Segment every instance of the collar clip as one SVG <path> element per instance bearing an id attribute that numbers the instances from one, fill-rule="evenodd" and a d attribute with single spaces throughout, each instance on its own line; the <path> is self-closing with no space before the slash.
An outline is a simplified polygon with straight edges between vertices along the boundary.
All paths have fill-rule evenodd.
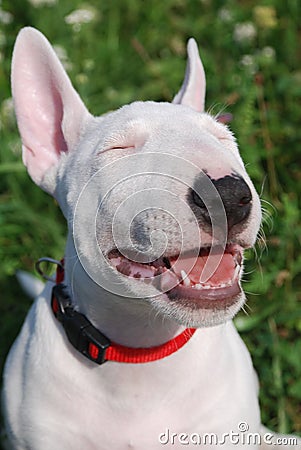
<path id="1" fill-rule="evenodd" d="M 94 327 L 88 319 L 82 314 L 78 312 L 72 307 L 71 300 L 67 292 L 66 286 L 59 284 L 53 287 L 52 294 L 51 306 L 54 314 L 58 321 L 62 323 L 63 327 L 70 342 L 75 348 L 77 350 L 93 362 L 100 365 L 106 362 L 105 353 L 106 355 L 106 350 L 111 344 L 110 340 Z"/>

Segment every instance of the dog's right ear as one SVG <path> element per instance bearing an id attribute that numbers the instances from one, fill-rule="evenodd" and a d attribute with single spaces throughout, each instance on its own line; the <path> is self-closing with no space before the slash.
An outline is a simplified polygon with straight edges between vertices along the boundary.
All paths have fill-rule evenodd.
<path id="1" fill-rule="evenodd" d="M 55 193 L 54 176 L 50 178 L 54 181 L 46 180 L 49 170 L 57 166 L 62 152 L 71 151 L 76 145 L 83 126 L 90 115 L 71 83 L 52 47 L 43 35 L 35 29 L 28 27 L 21 30 L 17 38 L 13 54 L 12 65 L 12 91 L 18 125 L 22 141 L 23 161 L 35 183 L 51 194 Z"/>

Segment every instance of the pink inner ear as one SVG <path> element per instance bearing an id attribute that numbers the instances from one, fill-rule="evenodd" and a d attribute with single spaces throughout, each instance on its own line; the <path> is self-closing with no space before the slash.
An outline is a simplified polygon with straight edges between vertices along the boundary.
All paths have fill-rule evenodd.
<path id="1" fill-rule="evenodd" d="M 58 164 L 61 153 L 69 150 L 75 145 L 85 118 L 88 113 L 77 94 L 73 88 L 69 79 L 50 45 L 43 35 L 36 30 L 29 28 L 25 28 L 20 33 L 17 39 L 13 55 L 12 70 L 12 88 L 18 124 L 23 146 L 23 160 L 30 175 L 37 184 L 41 185 L 46 172 L 54 165 Z"/>
<path id="2" fill-rule="evenodd" d="M 216 116 L 216 120 L 221 123 L 225 124 L 230 123 L 233 119 L 233 117 L 231 113 L 221 113 Z"/>
<path id="3" fill-rule="evenodd" d="M 62 129 L 63 111 L 62 102 L 58 93 L 53 89 L 49 90 L 41 83 L 42 79 L 36 80 L 27 79 L 28 84 L 35 85 L 35 89 L 25 89 L 24 82 L 24 78 L 20 81 L 17 76 L 14 89 L 17 116 L 19 129 L 21 134 L 23 145 L 23 157 L 24 163 L 29 164 L 33 172 L 31 175 L 36 178 L 34 171 L 36 170 L 44 172 L 52 165 L 58 161 L 61 152 L 67 151 L 67 144 L 64 137 Z"/>

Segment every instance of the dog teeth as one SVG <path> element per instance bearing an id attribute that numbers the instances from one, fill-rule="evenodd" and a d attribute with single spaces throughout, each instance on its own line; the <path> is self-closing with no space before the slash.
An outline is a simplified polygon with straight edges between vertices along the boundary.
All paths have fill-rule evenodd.
<path id="1" fill-rule="evenodd" d="M 181 274 L 182 280 L 184 285 L 188 287 L 192 285 L 191 284 L 190 280 L 188 276 L 184 270 L 181 270 Z"/>
<path id="2" fill-rule="evenodd" d="M 199 290 L 203 289 L 207 290 L 205 289 L 210 289 L 213 287 L 211 286 L 206 284 L 202 284 L 198 283 L 193 286 L 194 288 Z"/>
<path id="3" fill-rule="evenodd" d="M 234 274 L 232 280 L 236 280 L 234 279 L 238 278 L 241 268 L 240 264 L 239 266 L 238 264 L 235 269 Z"/>
<path id="4" fill-rule="evenodd" d="M 187 275 L 185 271 L 183 270 L 181 270 L 181 276 L 183 280 L 188 277 L 187 276 Z"/>
<path id="5" fill-rule="evenodd" d="M 189 278 L 185 278 L 183 281 L 184 285 L 188 287 L 192 286 L 191 285 L 190 279 Z"/>
<path id="6" fill-rule="evenodd" d="M 207 290 L 211 289 L 211 290 L 215 289 L 219 289 L 226 288 L 232 285 L 232 281 L 227 282 L 229 283 L 222 283 L 218 285 L 214 286 L 214 285 L 207 284 L 203 284 L 199 283 L 193 285 L 192 288 L 199 290 Z"/>

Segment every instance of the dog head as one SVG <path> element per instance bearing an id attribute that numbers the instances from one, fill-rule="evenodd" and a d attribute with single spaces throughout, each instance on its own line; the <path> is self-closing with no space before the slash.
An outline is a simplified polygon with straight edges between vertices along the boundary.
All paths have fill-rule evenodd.
<path id="1" fill-rule="evenodd" d="M 233 317 L 245 300 L 240 284 L 244 249 L 254 245 L 261 219 L 260 201 L 246 172 L 233 136 L 227 127 L 204 111 L 205 95 L 205 75 L 195 41 L 191 39 L 188 44 L 188 62 L 184 82 L 172 103 L 136 102 L 96 119 L 87 111 L 47 40 L 37 30 L 26 28 L 19 34 L 14 51 L 12 70 L 12 86 L 17 118 L 23 146 L 23 161 L 36 184 L 56 198 L 68 222 L 69 233 L 66 254 L 66 271 L 70 287 L 74 286 L 73 295 L 82 312 L 96 311 L 97 296 L 88 294 L 91 289 L 108 302 L 139 302 L 184 325 L 193 326 L 210 326 L 223 322 Z M 85 284 L 87 296 L 80 295 Z"/>

